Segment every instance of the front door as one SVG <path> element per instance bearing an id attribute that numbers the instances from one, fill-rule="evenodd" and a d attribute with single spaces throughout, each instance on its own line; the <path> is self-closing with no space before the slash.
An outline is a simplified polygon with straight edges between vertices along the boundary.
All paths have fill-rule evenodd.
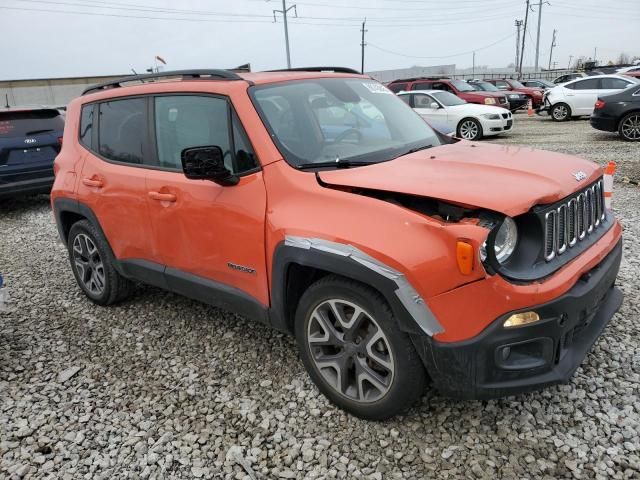
<path id="1" fill-rule="evenodd" d="M 153 100 L 157 168 L 148 171 L 146 195 L 154 231 L 155 247 L 166 266 L 166 276 L 169 286 L 180 291 L 190 282 L 205 282 L 208 286 L 232 287 L 249 295 L 264 305 L 269 304 L 265 256 L 265 229 L 266 195 L 263 176 L 245 132 L 227 99 L 220 96 L 189 95 L 156 96 Z M 233 186 L 221 186 L 211 181 L 187 179 L 182 172 L 181 151 L 188 147 L 218 145 L 224 153 L 226 168 L 241 177 L 239 183 Z"/>
<path id="2" fill-rule="evenodd" d="M 413 97 L 413 106 L 417 113 L 418 113 L 434 127 L 438 129 L 438 126 L 446 126 L 450 127 L 448 120 L 447 110 L 441 106 L 434 98 L 429 95 L 417 93 L 412 95 Z"/>

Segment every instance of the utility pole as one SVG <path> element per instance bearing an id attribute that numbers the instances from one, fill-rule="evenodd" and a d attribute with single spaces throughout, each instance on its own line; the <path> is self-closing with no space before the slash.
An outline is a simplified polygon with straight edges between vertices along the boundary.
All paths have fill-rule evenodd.
<path id="1" fill-rule="evenodd" d="M 594 56 L 593 58 L 594 66 L 597 66 L 597 59 L 596 61 L 597 55 L 597 47 L 594 47 Z"/>
<path id="2" fill-rule="evenodd" d="M 361 48 L 361 73 L 364 74 L 364 68 L 365 48 L 366 45 L 365 40 L 365 33 L 368 31 L 365 29 L 366 21 L 366 17 L 362 23 L 362 27 L 361 31 L 362 33 Z"/>
<path id="3" fill-rule="evenodd" d="M 518 70 L 519 61 L 520 55 L 520 29 L 523 24 L 523 20 L 519 20 L 515 19 L 515 25 L 517 29 L 516 48 L 515 67 L 516 73 Z"/>
<path id="4" fill-rule="evenodd" d="M 569 56 L 569 60 L 568 64 L 567 69 L 570 69 L 571 67 L 571 61 L 573 57 L 573 55 L 571 55 Z"/>
<path id="5" fill-rule="evenodd" d="M 553 35 L 550 49 L 549 62 L 549 70 L 551 67 L 553 50 L 556 45 L 556 35 L 557 31 L 555 28 L 553 31 Z"/>
<path id="6" fill-rule="evenodd" d="M 519 66 L 519 74 L 518 79 L 522 78 L 522 66 L 524 54 L 524 50 L 526 37 L 526 33 L 528 21 L 528 15 L 530 7 L 530 0 L 526 0 L 526 11 L 523 31 L 521 51 Z"/>
<path id="7" fill-rule="evenodd" d="M 476 53 L 477 52 L 473 51 L 472 70 L 472 77 L 475 78 L 475 57 Z"/>
<path id="8" fill-rule="evenodd" d="M 288 28 L 287 15 L 290 10 L 293 9 L 296 17 L 297 17 L 297 13 L 296 4 L 292 5 L 287 8 L 286 4 L 286 0 L 282 0 L 282 10 L 273 10 L 274 23 L 277 21 L 276 14 L 279 13 L 283 15 L 284 27 L 285 38 L 286 50 L 287 64 L 287 68 L 291 69 L 290 50 L 289 43 Z"/>
<path id="9" fill-rule="evenodd" d="M 549 3 L 543 0 L 539 0 L 538 9 L 538 15 L 537 36 L 536 43 L 535 66 L 535 72 L 538 72 L 539 60 L 539 53 L 540 37 L 541 25 L 542 11 L 542 7 L 543 3 Z"/>

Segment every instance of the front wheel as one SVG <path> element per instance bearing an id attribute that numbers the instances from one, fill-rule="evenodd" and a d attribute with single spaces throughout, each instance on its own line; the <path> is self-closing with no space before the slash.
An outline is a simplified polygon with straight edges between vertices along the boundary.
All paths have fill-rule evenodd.
<path id="1" fill-rule="evenodd" d="M 640 112 L 632 112 L 623 117 L 619 124 L 619 129 L 618 127 L 619 134 L 624 140 L 631 141 L 640 141 Z"/>
<path id="2" fill-rule="evenodd" d="M 330 275 L 313 284 L 303 295 L 297 309 L 295 323 L 296 337 L 301 358 L 311 378 L 323 394 L 332 402 L 341 408 L 361 418 L 376 420 L 386 419 L 400 413 L 414 404 L 423 392 L 426 382 L 426 372 L 409 337 L 399 330 L 390 307 L 379 293 L 358 282 Z"/>
<path id="3" fill-rule="evenodd" d="M 466 140 L 478 140 L 482 138 L 483 134 L 482 126 L 479 121 L 473 118 L 465 118 L 459 122 L 457 129 L 457 136 Z"/>
<path id="4" fill-rule="evenodd" d="M 568 104 L 563 103 L 559 103 L 554 105 L 551 109 L 551 115 L 553 120 L 558 122 L 567 121 L 571 116 L 571 110 Z"/>

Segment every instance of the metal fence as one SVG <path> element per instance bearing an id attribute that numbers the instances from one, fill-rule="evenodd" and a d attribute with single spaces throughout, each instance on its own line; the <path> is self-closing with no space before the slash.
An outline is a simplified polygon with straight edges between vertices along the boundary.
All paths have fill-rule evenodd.
<path id="1" fill-rule="evenodd" d="M 520 75 L 516 72 L 502 72 L 498 73 L 484 72 L 475 72 L 459 74 L 448 75 L 449 78 L 458 79 L 472 79 L 476 78 L 483 79 L 503 79 L 501 78 L 526 80 L 535 79 L 542 79 L 551 81 L 559 76 L 573 72 L 573 70 L 564 69 L 560 70 L 554 70 L 537 72 L 527 72 Z"/>

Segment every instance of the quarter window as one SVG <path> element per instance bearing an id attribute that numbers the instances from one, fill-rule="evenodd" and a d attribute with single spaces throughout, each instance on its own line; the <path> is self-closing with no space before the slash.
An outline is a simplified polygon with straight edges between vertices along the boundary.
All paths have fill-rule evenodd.
<path id="1" fill-rule="evenodd" d="M 158 161 L 159 167 L 182 170 L 181 153 L 186 148 L 215 145 L 222 149 L 226 168 L 235 174 L 256 168 L 257 164 L 253 151 L 235 115 L 231 115 L 229 104 L 225 99 L 213 97 L 181 95 L 155 97 L 155 130 Z"/>
<path id="2" fill-rule="evenodd" d="M 601 80 L 602 84 L 601 89 L 623 89 L 627 87 L 630 83 L 622 79 L 616 78 L 603 78 L 599 80 Z"/>
<path id="3" fill-rule="evenodd" d="M 99 152 L 103 157 L 115 161 L 138 164 L 142 164 L 144 157 L 144 147 L 146 135 L 146 100 L 142 98 L 136 98 L 104 102 L 99 105 Z"/>
<path id="4" fill-rule="evenodd" d="M 80 123 L 80 142 L 88 148 L 92 149 L 93 116 L 94 110 L 94 105 L 86 105 L 82 107 Z"/>

